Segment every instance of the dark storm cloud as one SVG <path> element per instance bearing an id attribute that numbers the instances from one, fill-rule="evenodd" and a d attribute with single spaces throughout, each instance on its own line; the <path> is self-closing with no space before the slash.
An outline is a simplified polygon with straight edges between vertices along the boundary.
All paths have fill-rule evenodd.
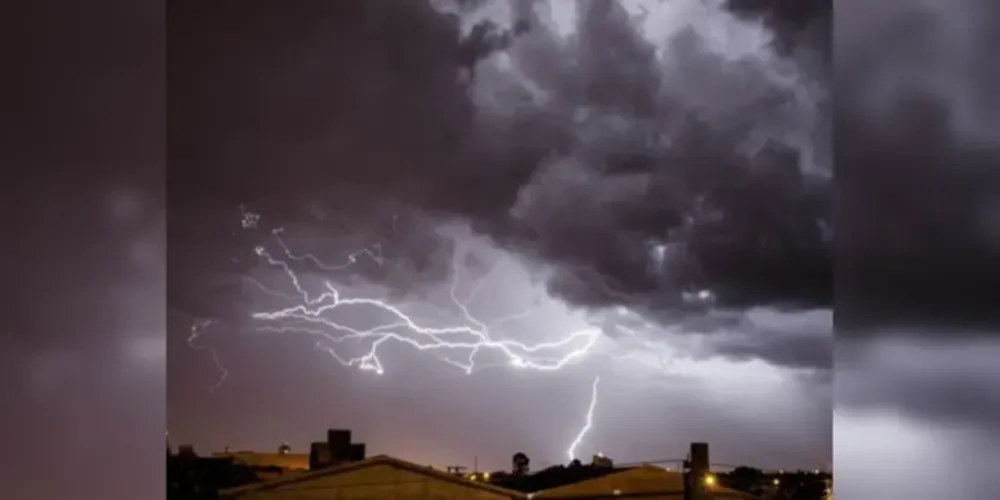
<path id="1" fill-rule="evenodd" d="M 244 202 L 281 224 L 302 217 L 301 205 L 319 198 L 331 213 L 384 226 L 389 214 L 400 214 L 402 226 L 410 212 L 465 219 L 506 247 L 559 268 L 550 289 L 573 302 L 588 305 L 624 304 L 661 309 L 682 304 L 682 292 L 711 287 L 723 305 L 783 302 L 827 304 L 830 297 L 830 259 L 822 222 L 829 217 L 830 193 L 821 137 L 823 88 L 823 84 L 799 69 L 799 59 L 778 57 L 767 48 L 737 56 L 720 52 L 692 26 L 662 41 L 667 63 L 657 63 L 654 47 L 638 35 L 632 17 L 615 2 L 581 2 L 576 39 L 566 44 L 547 31 L 528 2 L 513 2 L 514 29 L 475 27 L 463 38 L 458 17 L 442 14 L 421 1 L 335 2 L 281 7 L 247 2 L 180 3 L 172 12 L 171 89 L 172 203 L 184 204 L 206 232 L 203 237 L 192 234 L 180 216 L 171 219 L 179 235 L 187 234 L 193 249 L 209 250 L 209 233 L 230 233 L 232 227 L 204 225 L 209 204 L 232 206 Z M 448 250 L 430 243 L 408 249 L 406 238 L 393 244 L 403 259 L 434 261 Z M 499 57 L 482 58 L 504 48 L 520 82 Z M 184 263 L 195 276 L 212 260 L 204 257 L 201 264 Z M 663 270 L 653 265 L 657 245 L 663 245 Z M 427 267 L 434 278 L 448 270 L 431 262 Z"/>
<path id="2" fill-rule="evenodd" d="M 690 320 L 686 322 L 687 327 L 695 331 L 701 331 L 698 322 L 708 327 L 706 340 L 712 355 L 721 356 L 738 361 L 763 360 L 775 366 L 807 370 L 801 374 L 819 381 L 826 382 L 833 367 L 833 353 L 834 339 L 831 333 L 832 318 L 829 310 L 795 311 L 755 308 L 727 321 L 714 318 Z"/>
<path id="3" fill-rule="evenodd" d="M 882 340 L 850 341 L 838 339 L 836 355 L 837 365 L 834 388 L 836 406 L 835 459 L 840 472 L 837 482 L 838 491 L 846 494 L 877 489 L 896 492 L 915 491 L 908 498 L 937 498 L 933 492 L 942 490 L 936 478 L 944 474 L 952 478 L 957 486 L 948 489 L 964 498 L 993 499 L 998 483 L 994 473 L 1000 448 L 996 426 L 1000 405 L 995 388 L 1000 380 L 1000 369 L 995 361 L 1000 354 L 1000 344 L 992 340 L 970 340 L 968 336 L 936 332 L 920 334 L 935 340 L 917 342 L 912 332 L 892 334 L 884 332 Z M 885 471 L 876 479 L 871 476 L 873 466 Z"/>
<path id="4" fill-rule="evenodd" d="M 838 464 L 838 493 L 860 498 L 934 498 L 946 495 L 983 499 L 996 497 L 995 459 L 1000 445 L 995 438 L 1000 405 L 992 388 L 998 383 L 996 337 L 999 316 L 993 289 L 999 275 L 991 212 L 999 192 L 995 165 L 1000 158 L 995 89 L 999 72 L 989 63 L 997 49 L 997 2 L 971 0 L 910 2 L 893 0 L 884 2 L 838 2 L 835 29 L 837 115 L 834 134 L 838 184 L 837 251 L 837 337 L 835 399 L 838 415 L 835 434 Z M 935 478 L 944 475 L 952 479 L 944 489 Z M 886 473 L 873 479 L 875 466 Z"/>
<path id="5" fill-rule="evenodd" d="M 550 57 L 521 69 L 528 75 L 534 66 L 550 72 L 534 80 L 544 82 L 555 71 L 554 83 L 543 89 L 554 94 L 553 102 L 540 107 L 549 116 L 527 114 L 514 118 L 559 129 L 566 153 L 553 155 L 551 144 L 544 155 L 508 159 L 536 170 L 532 181 L 520 189 L 513 220 L 490 221 L 511 226 L 519 239 L 511 244 L 562 265 L 563 273 L 554 280 L 553 290 L 575 302 L 598 305 L 619 301 L 641 306 L 654 299 L 661 308 L 677 298 L 684 289 L 714 288 L 726 303 L 769 301 L 778 299 L 823 300 L 825 251 L 817 221 L 824 215 L 823 192 L 798 170 L 798 151 L 770 142 L 758 154 L 739 151 L 746 141 L 766 137 L 769 125 L 790 133 L 789 123 L 799 117 L 781 116 L 781 105 L 797 106 L 790 89 L 768 79 L 775 67 L 748 59 L 733 62 L 706 47 L 707 43 L 694 29 L 681 31 L 668 45 L 668 69 L 654 59 L 653 48 L 639 36 L 623 10 L 612 4 L 586 4 L 579 27 L 579 44 L 531 52 L 529 32 L 521 58 L 530 61 L 554 52 L 562 57 Z M 663 270 L 655 270 L 649 253 L 657 243 L 668 247 Z"/>
<path id="6" fill-rule="evenodd" d="M 989 336 L 1000 318 L 1000 308 L 995 307 L 994 285 L 1000 275 L 997 240 L 997 200 L 1000 195 L 1000 126 L 996 91 L 1000 73 L 991 62 L 999 45 L 996 2 L 964 0 L 955 2 L 881 2 L 877 5 L 846 5 L 838 11 L 836 154 L 841 206 L 838 218 L 838 321 L 847 336 L 881 325 L 910 325 L 893 330 L 917 335 L 946 330 L 953 324 L 965 336 L 983 330 Z M 942 328 L 921 328 L 929 322 Z"/>
<path id="7" fill-rule="evenodd" d="M 812 332 L 781 333 L 777 332 L 759 332 L 751 338 L 745 338 L 723 341 L 713 344 L 713 349 L 717 354 L 739 360 L 761 359 L 777 366 L 811 369 L 833 369 L 833 338 L 828 327 Z"/>
<path id="8" fill-rule="evenodd" d="M 837 346 L 837 373 L 836 396 L 838 405 L 845 408 L 860 407 L 894 407 L 915 419 L 956 427 L 993 427 L 1000 412 L 1000 395 L 993 389 L 1000 378 L 1000 372 L 995 361 L 1000 352 L 996 343 L 933 343 L 909 345 L 887 341 L 862 347 L 853 343 L 845 342 Z"/>

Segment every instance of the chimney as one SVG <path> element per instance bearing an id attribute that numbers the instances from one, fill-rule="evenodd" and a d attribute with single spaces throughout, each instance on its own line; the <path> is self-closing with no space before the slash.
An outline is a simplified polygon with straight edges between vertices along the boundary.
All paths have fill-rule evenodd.
<path id="1" fill-rule="evenodd" d="M 710 467 L 708 443 L 695 442 L 690 444 L 690 473 L 692 500 L 709 500 L 708 491 L 709 487 L 706 483 L 706 479 L 710 473 Z"/>
<path id="2" fill-rule="evenodd" d="M 366 456 L 366 445 L 363 443 L 354 443 L 350 445 L 350 454 L 349 461 L 353 462 L 365 460 Z"/>
<path id="3" fill-rule="evenodd" d="M 350 460 L 351 456 L 351 430 L 328 429 L 327 434 L 327 443 L 329 447 L 329 452 L 331 461 L 336 464 L 344 463 Z"/>
<path id="4" fill-rule="evenodd" d="M 691 443 L 690 451 L 692 471 L 698 472 L 703 474 L 709 472 L 709 464 L 708 443 Z"/>

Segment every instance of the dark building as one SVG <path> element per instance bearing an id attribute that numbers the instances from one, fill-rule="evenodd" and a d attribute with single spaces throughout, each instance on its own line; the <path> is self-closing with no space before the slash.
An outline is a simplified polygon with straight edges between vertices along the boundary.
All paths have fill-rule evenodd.
<path id="1" fill-rule="evenodd" d="M 220 491 L 259 483 L 269 480 L 306 473 L 306 456 L 293 453 L 290 446 L 282 444 L 276 452 L 264 453 L 246 451 L 226 452 L 207 457 L 199 457 L 192 446 L 179 446 L 176 454 L 171 454 L 168 443 L 167 477 L 168 481 L 168 500 L 216 500 Z M 361 461 L 366 458 L 366 446 L 362 443 L 352 443 L 350 430 L 331 430 L 327 432 L 326 440 L 312 443 L 308 457 L 308 469 L 313 471 Z"/>
<path id="2" fill-rule="evenodd" d="M 316 470 L 358 461 L 364 460 L 366 456 L 366 446 L 362 443 L 352 443 L 351 430 L 329 429 L 326 441 L 316 442 L 311 443 L 309 462 L 310 470 Z"/>
<path id="3" fill-rule="evenodd" d="M 168 455 L 167 464 L 167 500 L 217 500 L 219 490 L 259 483 L 258 475 L 250 468 L 229 457 L 199 457 L 192 446 L 179 446 L 177 454 Z"/>
<path id="4" fill-rule="evenodd" d="M 493 484 L 509 489 L 526 493 L 532 493 L 600 477 L 623 470 L 605 466 L 603 462 L 596 465 L 592 463 L 584 465 L 579 460 L 575 460 L 567 466 L 561 465 L 553 466 L 542 469 L 532 474 L 525 472 L 518 475 L 516 467 L 513 473 L 498 471 L 491 474 L 488 480 Z"/>

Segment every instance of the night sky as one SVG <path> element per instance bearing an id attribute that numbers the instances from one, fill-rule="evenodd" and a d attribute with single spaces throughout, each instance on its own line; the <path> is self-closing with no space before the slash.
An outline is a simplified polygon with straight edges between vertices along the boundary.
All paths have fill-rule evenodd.
<path id="1" fill-rule="evenodd" d="M 710 441 L 715 461 L 775 468 L 828 468 L 831 459 L 832 277 L 828 59 L 816 33 L 821 19 L 789 29 L 751 9 L 735 14 L 709 1 L 552 4 L 469 2 L 450 10 L 447 2 L 310 3 L 278 8 L 269 2 L 210 3 L 178 2 L 170 12 L 169 329 L 169 426 L 172 439 L 209 451 L 225 448 L 271 450 L 284 441 L 303 451 L 329 427 L 351 428 L 373 453 L 388 453 L 423 463 L 508 468 L 512 453 L 526 452 L 537 466 L 569 462 L 568 448 L 585 422 L 594 380 L 600 378 L 592 426 L 575 456 L 602 452 L 621 462 L 682 458 L 691 440 Z M 385 328 L 403 318 L 379 303 L 345 303 L 316 314 L 331 288 L 347 299 L 379 300 L 396 307 L 419 324 Z M 306 307 L 267 317 L 252 315 Z"/>
<path id="2" fill-rule="evenodd" d="M 840 498 L 996 498 L 1000 413 L 996 298 L 996 173 L 1000 135 L 994 91 L 997 5 L 988 0 L 840 2 L 831 24 L 829 4 L 733 0 L 738 19 L 707 2 L 649 2 L 645 21 L 632 8 L 557 9 L 551 15 L 467 0 L 457 23 L 422 2 L 171 1 L 166 24 L 154 2 L 111 2 L 72 8 L 31 1 L 2 17 L 6 70 L 0 97 L 10 126 L 0 147 L 5 174 L 0 190 L 8 238 L 0 269 L 11 295 L 0 311 L 3 439 L 19 459 L 5 462 L 0 489 L 13 498 L 159 498 L 163 493 L 163 432 L 206 453 L 227 446 L 271 451 L 285 440 L 301 452 L 328 427 L 350 427 L 371 453 L 388 453 L 425 463 L 507 467 L 511 453 L 525 451 L 536 466 L 567 461 L 567 447 L 581 428 L 598 377 L 594 422 L 576 450 L 582 457 L 600 450 L 620 462 L 679 457 L 693 439 L 711 442 L 713 461 L 789 468 L 835 465 Z M 344 298 L 384 299 L 431 328 L 475 326 L 449 296 L 454 283 L 461 300 L 478 287 L 468 311 L 481 321 L 526 313 L 490 329 L 491 339 L 535 344 L 573 338 L 594 344 L 559 370 L 532 369 L 497 347 L 481 349 L 471 375 L 463 370 L 470 350 L 420 350 L 405 341 L 436 342 L 405 327 L 378 346 L 379 374 L 371 361 L 343 367 L 329 349 L 348 361 L 366 355 L 374 339 L 334 342 L 293 317 L 269 320 L 251 315 L 297 305 L 293 282 L 266 258 L 285 259 L 313 296 L 333 286 Z M 371 304 L 343 306 L 325 318 L 360 330 L 395 320 Z M 550 366 L 580 345 L 561 344 L 517 359 Z M 357 258 L 349 269 L 332 271 L 283 253 L 312 254 L 330 267 Z M 497 21 L 495 31 L 472 28 L 487 18 Z M 769 4 L 778 18 L 759 22 Z M 834 64 L 826 51 L 832 23 Z"/>

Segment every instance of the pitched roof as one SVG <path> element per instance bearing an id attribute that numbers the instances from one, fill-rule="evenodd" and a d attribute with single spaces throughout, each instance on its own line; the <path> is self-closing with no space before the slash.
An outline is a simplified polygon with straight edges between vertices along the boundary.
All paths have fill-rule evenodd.
<path id="1" fill-rule="evenodd" d="M 438 480 L 509 497 L 513 499 L 521 499 L 526 497 L 523 493 L 482 482 L 469 480 L 463 477 L 432 468 L 385 455 L 378 455 L 367 459 L 339 466 L 322 469 L 285 478 L 281 478 L 257 484 L 221 491 L 220 496 L 227 498 L 238 498 L 246 493 L 275 489 L 292 484 L 296 484 L 379 465 L 385 465 L 426 476 Z"/>
<path id="2" fill-rule="evenodd" d="M 683 475 L 679 472 L 667 470 L 661 467 L 646 465 L 560 487 L 537 492 L 532 498 L 541 499 L 603 497 L 614 495 L 626 498 L 630 496 L 671 495 L 675 494 L 679 496 L 683 493 Z M 712 486 L 712 498 L 753 499 L 750 495 L 720 486 Z"/>

